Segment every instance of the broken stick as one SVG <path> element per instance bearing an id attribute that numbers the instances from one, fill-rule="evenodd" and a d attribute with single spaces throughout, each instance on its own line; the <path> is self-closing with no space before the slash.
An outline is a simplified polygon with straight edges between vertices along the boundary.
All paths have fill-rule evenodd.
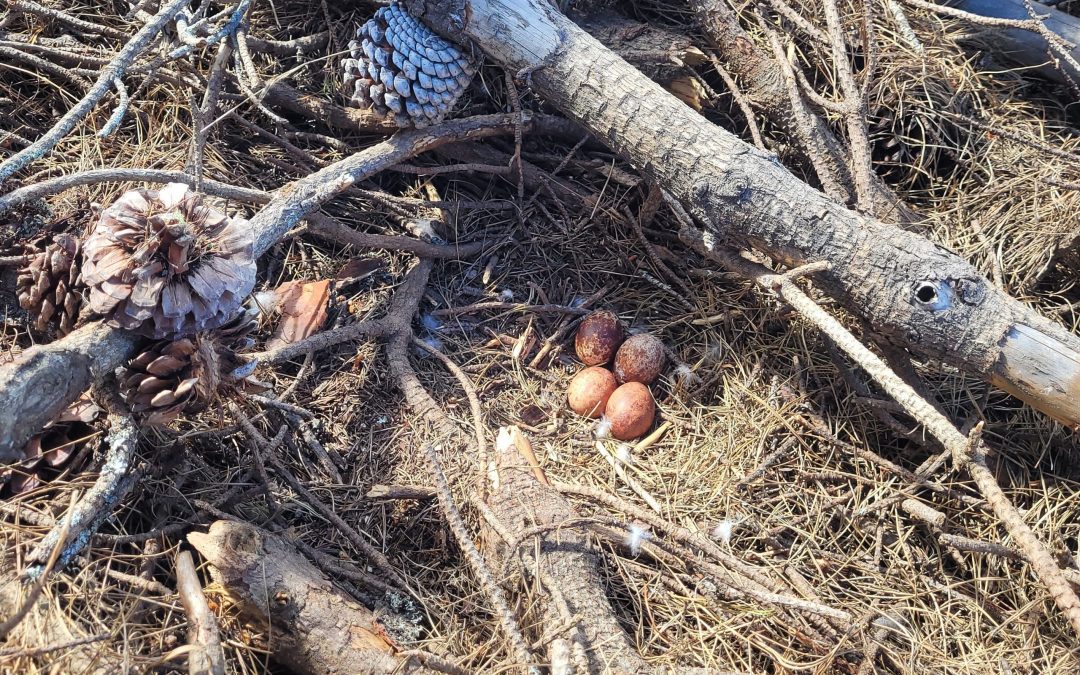
<path id="1" fill-rule="evenodd" d="M 578 517 L 570 502 L 551 487 L 543 485 L 533 474 L 534 466 L 520 454 L 513 439 L 521 432 L 511 427 L 501 432 L 495 455 L 498 482 L 488 500 L 489 512 L 497 523 L 486 520 L 485 536 L 493 566 L 500 567 L 507 558 L 516 559 L 519 551 L 507 550 L 510 543 L 518 533 L 536 526 L 551 526 L 551 530 L 538 535 L 536 546 L 530 540 L 519 548 L 526 562 L 521 569 L 538 577 L 545 590 L 537 605 L 536 628 L 540 634 L 564 625 L 566 631 L 549 637 L 549 656 L 553 671 L 569 655 L 583 672 L 652 672 L 621 626 L 609 602 L 599 571 L 600 558 L 590 548 L 586 535 L 574 528 L 558 529 L 559 524 L 571 522 Z"/>
<path id="2" fill-rule="evenodd" d="M 177 581 L 177 590 L 188 618 L 189 627 L 188 631 L 189 643 L 193 648 L 188 657 L 189 675 L 225 675 L 225 658 L 216 619 L 211 612 L 203 592 L 190 552 L 182 551 L 177 555 L 175 566 Z"/>
<path id="3" fill-rule="evenodd" d="M 413 657 L 404 658 L 395 655 L 395 649 L 379 627 L 373 612 L 335 588 L 329 579 L 284 539 L 251 525 L 233 521 L 216 521 L 207 533 L 190 533 L 187 540 L 210 563 L 212 575 L 246 616 L 269 629 L 273 657 L 295 672 L 305 675 L 325 675 L 329 673 L 434 673 Z"/>

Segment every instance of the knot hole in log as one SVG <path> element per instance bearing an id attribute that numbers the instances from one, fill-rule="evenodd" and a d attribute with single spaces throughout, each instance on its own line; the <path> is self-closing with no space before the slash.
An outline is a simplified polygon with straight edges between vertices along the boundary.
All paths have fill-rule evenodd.
<path id="1" fill-rule="evenodd" d="M 958 300 L 965 305 L 978 305 L 984 298 L 984 283 L 981 279 L 961 278 L 947 278 L 943 279 L 922 279 L 915 284 L 912 290 L 912 298 L 915 305 L 933 312 L 938 312 L 948 310 L 954 306 L 954 300 Z"/>

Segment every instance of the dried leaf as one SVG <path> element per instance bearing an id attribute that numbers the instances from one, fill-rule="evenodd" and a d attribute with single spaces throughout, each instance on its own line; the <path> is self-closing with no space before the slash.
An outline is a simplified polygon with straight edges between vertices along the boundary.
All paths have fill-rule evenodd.
<path id="1" fill-rule="evenodd" d="M 366 258 L 354 258 L 345 263 L 335 276 L 339 284 L 363 279 L 378 271 L 386 266 L 385 262 L 379 258 L 371 257 Z"/>
<path id="2" fill-rule="evenodd" d="M 283 284 L 275 291 L 277 298 L 277 307 L 281 315 L 273 335 L 266 345 L 269 350 L 283 345 L 299 341 L 311 335 L 320 329 L 326 321 L 330 289 L 330 279 L 311 282 L 291 281 Z"/>

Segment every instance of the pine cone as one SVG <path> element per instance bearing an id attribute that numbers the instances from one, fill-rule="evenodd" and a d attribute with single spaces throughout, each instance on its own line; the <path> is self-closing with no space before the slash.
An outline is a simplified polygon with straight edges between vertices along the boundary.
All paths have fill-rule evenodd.
<path id="1" fill-rule="evenodd" d="M 56 326 L 57 335 L 63 336 L 72 331 L 83 305 L 82 287 L 79 266 L 74 264 L 79 252 L 79 240 L 72 235 L 64 233 L 56 236 L 53 243 L 31 257 L 30 262 L 18 272 L 17 293 L 20 306 L 31 314 L 33 328 L 40 333 L 45 333 L 51 324 Z"/>
<path id="2" fill-rule="evenodd" d="M 42 431 L 30 439 L 23 450 L 23 460 L 0 471 L 0 496 L 18 495 L 32 490 L 62 470 L 78 452 L 87 440 L 94 435 L 93 424 L 104 412 L 85 395 L 64 411 L 54 420 L 46 425 Z"/>
<path id="3" fill-rule="evenodd" d="M 397 126 L 422 128 L 440 122 L 467 87 L 476 69 L 470 57 L 431 31 L 402 8 L 398 2 L 377 11 L 373 18 L 357 29 L 357 40 L 349 43 L 352 58 L 343 61 L 345 93 L 355 107 L 370 108 L 385 116 L 392 115 Z"/>
<path id="4" fill-rule="evenodd" d="M 250 379 L 250 365 L 239 353 L 253 347 L 254 341 L 248 336 L 255 329 L 257 313 L 245 311 L 225 326 L 190 337 L 157 341 L 117 371 L 121 395 L 135 413 L 145 414 L 144 422 L 151 424 L 165 424 L 184 412 L 196 412 L 204 409 L 224 391 L 256 383 Z"/>
<path id="5" fill-rule="evenodd" d="M 186 185 L 174 182 L 159 190 L 131 190 L 102 212 L 83 248 L 82 280 L 89 288 L 90 309 L 105 316 L 111 325 L 131 329 L 154 338 L 175 337 L 215 328 L 231 320 L 254 285 L 256 268 L 253 256 L 253 232 L 247 220 L 229 217 L 204 203 L 202 197 L 189 191 Z"/>

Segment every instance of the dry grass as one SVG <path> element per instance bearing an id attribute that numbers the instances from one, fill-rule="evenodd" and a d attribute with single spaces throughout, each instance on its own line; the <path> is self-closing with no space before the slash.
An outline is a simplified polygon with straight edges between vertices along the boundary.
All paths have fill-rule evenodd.
<path id="1" fill-rule="evenodd" d="M 801 579 L 816 601 L 852 613 L 858 625 L 835 644 L 811 650 L 778 619 L 778 608 L 743 600 L 714 602 L 663 583 L 679 572 L 604 543 L 604 574 L 618 616 L 651 663 L 676 667 L 696 665 L 756 672 L 857 671 L 876 617 L 892 618 L 877 664 L 886 672 L 1076 672 L 1075 640 L 1026 566 L 991 555 L 950 551 L 930 527 L 905 513 L 894 498 L 915 491 L 906 479 L 850 450 L 861 447 L 912 471 L 935 450 L 886 426 L 878 412 L 884 405 L 815 332 L 745 282 L 714 274 L 673 240 L 674 220 L 663 210 L 648 232 L 693 294 L 677 298 L 650 279 L 663 278 L 627 220 L 643 201 L 643 190 L 608 178 L 608 166 L 631 171 L 595 144 L 577 150 L 558 175 L 598 201 L 593 209 L 527 185 L 525 210 L 461 209 L 446 224 L 448 239 L 474 240 L 497 229 L 509 233 L 478 260 L 439 263 L 421 305 L 421 314 L 513 293 L 515 301 L 571 305 L 607 287 L 603 302 L 635 328 L 656 332 L 700 380 L 682 387 L 670 373 L 657 389 L 662 419 L 673 424 L 661 440 L 633 457 L 633 475 L 674 523 L 709 533 L 724 520 L 736 523 L 725 550 L 781 579 Z M 1055 246 L 1078 233 L 1077 167 L 1043 148 L 1074 154 L 1079 146 L 1060 92 L 998 69 L 968 49 L 960 27 L 911 11 L 926 58 L 904 48 L 886 14 L 874 17 L 881 46 L 870 96 L 879 135 L 908 138 L 902 163 L 877 167 L 927 218 L 931 237 L 964 254 L 1013 293 L 1047 309 L 1077 298 L 1072 275 L 1049 264 Z M 324 350 L 306 367 L 299 361 L 257 373 L 316 416 L 319 441 L 346 461 L 342 484 L 334 484 L 307 446 L 286 444 L 278 454 L 296 476 L 387 556 L 406 578 L 422 608 L 420 646 L 479 672 L 501 672 L 512 660 L 482 591 L 464 563 L 435 502 L 374 503 L 363 497 L 372 484 L 431 482 L 420 445 L 432 436 L 404 404 L 378 344 L 363 343 Z M 117 572 L 172 585 L 172 557 L 186 532 L 213 521 L 199 503 L 217 504 L 230 489 L 243 496 L 219 507 L 249 522 L 278 529 L 333 557 L 363 563 L 347 539 L 282 482 L 271 480 L 272 503 L 249 470 L 252 450 L 225 412 L 214 410 L 147 435 L 139 453 L 147 474 L 84 556 L 50 583 L 50 606 L 82 635 L 108 635 L 95 646 L 141 672 L 185 642 L 185 618 L 176 595 L 159 595 L 115 576 Z M 592 486 L 641 504 L 594 448 L 593 425 L 567 412 L 562 393 L 576 366 L 565 353 L 540 370 L 513 356 L 513 342 L 528 332 L 543 340 L 573 318 L 563 314 L 482 311 L 415 328 L 468 373 L 479 390 L 486 428 L 517 422 L 526 429 L 549 476 L 562 482 Z M 1064 430 L 977 379 L 928 366 L 919 368 L 936 398 L 954 420 L 984 420 L 1000 480 L 1040 537 L 1069 565 L 1080 546 L 1080 491 L 1075 470 L 1080 444 Z M 103 107 L 20 182 L 100 167 L 183 168 L 193 130 L 187 87 L 157 81 L 142 92 L 117 136 L 103 140 L 93 136 L 110 112 Z M 354 250 L 296 237 L 277 246 L 260 265 L 261 285 L 331 276 L 354 256 L 379 256 L 386 269 L 338 293 L 329 322 L 349 323 L 380 314 L 410 261 L 406 254 Z M 206 148 L 207 177 L 270 190 L 309 172 L 281 146 L 224 118 Z M 25 67 L 2 65 L 0 71 L 4 129 L 35 138 L 73 101 L 72 91 Z M 57 480 L 4 506 L 2 549 L 17 561 L 48 529 L 7 512 L 16 506 L 50 519 L 94 474 L 82 473 Z M 1002 529 L 978 501 L 968 477 L 943 470 L 933 477 L 954 494 L 916 493 L 947 515 L 949 532 L 1008 545 Z M 296 1 L 257 6 L 250 34 L 283 39 L 325 30 L 323 4 Z M 518 189 L 513 179 L 478 173 L 450 173 L 431 180 L 442 199 L 514 203 Z M 423 384 L 461 430 L 472 429 L 468 403 L 458 382 L 435 360 L 416 351 L 409 354 Z M 301 90 L 332 97 L 339 54 L 322 61 L 318 53 L 279 62 L 259 57 L 264 76 L 284 71 Z M 227 653 L 238 673 L 266 672 L 260 637 L 220 605 Z M 81 228 L 86 202 L 107 202 L 129 186 L 107 183 L 50 198 L 45 221 Z M 327 211 L 364 232 L 401 232 L 401 219 L 371 200 L 348 196 Z M 475 448 L 446 446 L 442 459 L 462 503 L 482 476 Z M 466 106 L 469 114 L 505 105 L 502 73 L 489 66 Z M 67 671 L 61 653 L 27 659 L 0 646 L 0 672 Z M 12 352 L 32 343 L 8 286 L 0 286 L 7 311 L 0 346 Z M 332 5 L 332 50 L 341 51 L 352 25 L 371 11 L 362 2 Z M 526 138 L 524 159 L 553 171 L 572 146 Z M 387 172 L 363 187 L 421 198 L 425 178 Z M 831 81 L 825 48 L 800 43 L 801 58 L 823 88 Z M 299 130 L 334 134 L 357 150 L 373 139 L 298 121 Z M 742 119 L 723 96 L 709 115 L 737 132 Z M 256 124 L 271 126 L 250 104 L 229 97 L 225 104 Z M 331 146 L 304 144 L 309 155 L 327 163 L 343 156 Z M 8 27 L 59 34 L 60 28 L 30 17 Z M 70 11 L 106 24 L 98 2 Z M 212 54 L 176 69 L 206 75 Z M 267 414 L 254 420 L 270 436 L 281 418 Z M 491 140 L 486 145 L 512 154 L 513 140 Z M 360 598 L 381 603 L 380 591 L 359 587 Z M 629 9 L 656 19 L 657 4 Z M 691 17 L 668 12 L 663 18 L 683 26 Z M 1060 314 L 1075 331 L 1080 312 Z M 810 19 L 820 15 L 808 1 L 800 9 Z M 125 536 L 165 531 L 133 542 Z M 415 164 L 448 163 L 436 155 Z M 607 511 L 582 501 L 585 513 Z"/>

